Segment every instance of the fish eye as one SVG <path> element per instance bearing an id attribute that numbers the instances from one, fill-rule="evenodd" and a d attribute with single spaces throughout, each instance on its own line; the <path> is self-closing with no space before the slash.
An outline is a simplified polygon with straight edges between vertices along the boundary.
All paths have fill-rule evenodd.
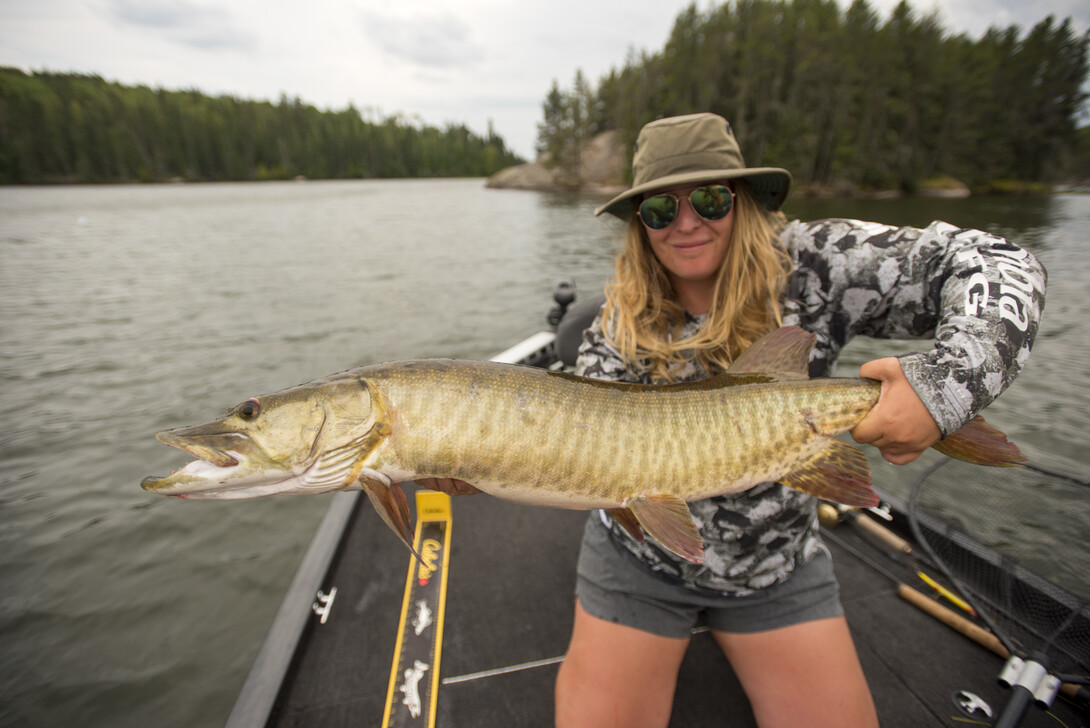
<path id="1" fill-rule="evenodd" d="M 260 403 L 255 399 L 249 399 L 236 407 L 234 413 L 243 419 L 248 420 L 257 416 L 260 411 Z"/>

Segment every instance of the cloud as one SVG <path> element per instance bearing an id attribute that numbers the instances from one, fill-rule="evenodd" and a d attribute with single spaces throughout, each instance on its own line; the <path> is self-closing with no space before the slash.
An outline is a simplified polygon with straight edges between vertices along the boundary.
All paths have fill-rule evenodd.
<path id="1" fill-rule="evenodd" d="M 1048 15 L 1053 15 L 1057 26 L 1067 17 L 1071 17 L 1073 30 L 1077 33 L 1085 32 L 1090 22 L 1090 9 L 1085 0 L 1041 0 L 1031 3 L 1020 0 L 935 0 L 914 0 L 909 3 L 919 16 L 937 11 L 947 32 L 953 35 L 965 33 L 972 37 L 980 37 L 991 27 L 1006 28 L 1015 24 L 1024 35 Z M 871 0 L 871 5 L 883 19 L 888 17 L 900 0 Z M 850 0 L 839 0 L 844 9 L 850 4 Z"/>
<path id="2" fill-rule="evenodd" d="M 106 16 L 123 25 L 136 26 L 171 41 L 199 49 L 216 49 L 248 51 L 257 47 L 258 41 L 255 34 L 239 26 L 233 16 L 220 6 L 196 3 L 189 0 L 110 0 L 105 9 Z"/>
<path id="3" fill-rule="evenodd" d="M 470 64 L 484 57 L 484 49 L 472 40 L 470 27 L 456 17 L 447 13 L 423 17 L 397 18 L 370 13 L 361 13 L 359 22 L 366 37 L 388 54 L 412 64 L 433 68 L 446 68 Z"/>

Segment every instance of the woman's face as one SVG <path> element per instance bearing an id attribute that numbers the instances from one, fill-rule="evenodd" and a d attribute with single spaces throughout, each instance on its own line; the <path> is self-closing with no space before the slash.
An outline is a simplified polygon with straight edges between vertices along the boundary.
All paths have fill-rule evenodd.
<path id="1" fill-rule="evenodd" d="M 688 196 L 693 190 L 708 183 L 702 183 L 663 189 L 653 194 L 671 193 L 679 197 L 679 209 L 675 220 L 664 229 L 657 230 L 644 226 L 653 252 L 668 273 L 675 290 L 683 301 L 692 293 L 707 289 L 709 298 L 719 270 L 724 261 L 731 242 L 734 216 L 734 206 L 724 218 L 717 220 L 708 220 L 695 213 Z M 703 313 L 688 307 L 694 313 Z"/>

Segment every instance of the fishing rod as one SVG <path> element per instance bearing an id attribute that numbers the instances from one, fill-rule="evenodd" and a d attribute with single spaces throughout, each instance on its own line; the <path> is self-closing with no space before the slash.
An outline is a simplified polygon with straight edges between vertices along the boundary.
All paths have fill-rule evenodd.
<path id="1" fill-rule="evenodd" d="M 913 571 L 917 577 L 937 594 L 961 610 L 975 617 L 976 613 L 971 605 L 926 573 L 923 568 L 923 562 L 930 568 L 935 568 L 926 557 L 922 558 L 915 551 L 910 543 L 875 520 L 864 516 L 862 511 L 866 510 L 885 520 L 889 520 L 893 517 L 880 507 L 857 509 L 846 506 L 826 503 L 819 506 L 818 514 L 821 524 L 828 528 L 842 522 L 848 522 L 889 549 L 888 556 Z M 883 569 L 883 573 L 889 578 L 900 584 L 902 580 Z M 875 569 L 879 567 L 868 560 Z M 860 554 L 854 554 L 860 558 L 865 558 Z"/>
<path id="2" fill-rule="evenodd" d="M 900 598 L 995 654 L 1003 660 L 1008 660 L 1012 654 L 994 633 L 910 586 L 902 578 L 833 533 L 831 529 L 842 523 L 848 523 L 883 546 L 881 550 L 889 559 L 913 572 L 937 594 L 966 614 L 977 617 L 976 610 L 968 603 L 927 575 L 920 563 L 932 569 L 938 568 L 926 555 L 917 553 L 912 544 L 873 518 L 867 517 L 863 511 L 867 511 L 884 520 L 891 520 L 892 516 L 881 507 L 858 509 L 823 502 L 817 511 L 823 528 L 823 538 L 827 538 L 896 585 L 896 593 Z M 1085 686 L 1065 681 L 1060 690 L 1065 697 L 1074 701 L 1090 703 L 1090 692 Z"/>
<path id="3" fill-rule="evenodd" d="M 1015 602 L 1021 599 L 1006 589 L 1007 609 L 1000 609 L 993 599 L 985 599 L 985 593 L 969 586 L 956 574 L 947 560 L 939 556 L 929 539 L 925 536 L 917 504 L 922 485 L 933 473 L 951 461 L 946 457 L 925 469 L 913 484 L 908 503 L 909 522 L 915 539 L 946 578 L 975 610 L 978 616 L 999 641 L 1008 658 L 999 676 L 999 682 L 1012 691 L 993 728 L 1013 728 L 1019 725 L 1029 705 L 1034 702 L 1044 709 L 1051 705 L 1063 683 L 1090 684 L 1090 674 L 1054 674 L 1049 652 L 1057 650 L 1065 657 L 1073 658 L 1073 664 L 1078 668 L 1080 658 L 1057 642 L 1085 611 L 1086 603 L 1072 596 L 1070 604 L 1062 604 L 1068 611 L 1060 623 L 1050 629 L 1042 630 L 1026 623 L 1015 615 Z M 1004 583 L 1008 588 L 1011 571 L 1016 566 L 1003 556 L 998 564 L 970 565 L 964 559 L 973 558 L 980 562 L 979 554 L 970 553 L 966 544 L 959 544 L 955 533 L 951 533 L 947 522 L 947 534 L 941 534 L 949 545 L 961 548 L 969 556 L 961 558 L 964 568 L 977 576 L 983 575 L 979 570 L 993 567 L 1006 577 Z M 1006 621 L 1042 641 L 1037 650 L 1022 649 L 1005 629 L 1001 629 L 996 616 L 1005 612 Z M 1088 481 L 1036 465 L 1024 464 L 1026 469 L 1080 485 L 1090 485 Z"/>

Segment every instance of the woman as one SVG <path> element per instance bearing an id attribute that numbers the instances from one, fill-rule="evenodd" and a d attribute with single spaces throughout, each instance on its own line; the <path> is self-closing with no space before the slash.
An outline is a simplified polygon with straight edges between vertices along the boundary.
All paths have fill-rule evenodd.
<path id="1" fill-rule="evenodd" d="M 908 463 L 940 438 L 960 428 L 1009 384 L 1029 354 L 1043 304 L 1045 272 L 1031 255 L 989 234 L 936 223 L 923 230 L 840 220 L 786 224 L 780 209 L 790 187 L 790 174 L 778 168 L 746 168 L 728 122 L 715 114 L 697 114 L 654 121 L 641 130 L 633 163 L 634 186 L 599 209 L 629 221 L 603 311 L 585 335 L 576 369 L 588 377 L 643 382 L 698 380 L 719 372 L 760 336 L 779 325 L 796 325 L 817 334 L 810 375 L 829 376 L 841 347 L 856 333 L 882 337 L 938 337 L 931 352 L 867 362 L 859 374 L 882 381 L 881 399 L 851 433 L 858 442 L 874 444 L 891 463 Z M 678 670 L 697 618 L 705 619 L 744 687 L 760 726 L 874 726 L 877 716 L 843 615 L 830 559 L 817 534 L 814 498 L 770 482 L 745 492 L 689 504 L 705 543 L 705 563 L 699 566 L 680 559 L 648 539 L 639 544 L 603 512 L 590 514 L 580 554 L 573 635 L 556 684 L 557 726 L 665 726 L 669 720 Z"/>

